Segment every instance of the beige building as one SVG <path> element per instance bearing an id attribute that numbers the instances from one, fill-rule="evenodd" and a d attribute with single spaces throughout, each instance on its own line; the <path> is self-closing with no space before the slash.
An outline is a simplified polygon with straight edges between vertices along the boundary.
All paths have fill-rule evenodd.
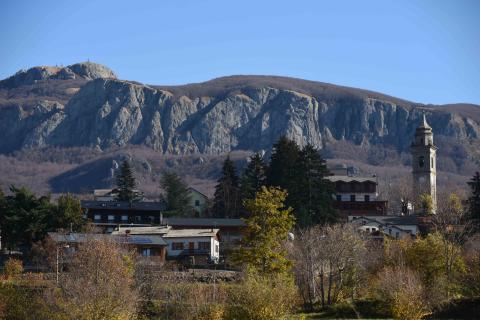
<path id="1" fill-rule="evenodd" d="M 207 207 L 208 202 L 208 198 L 207 196 L 196 189 L 195 189 L 191 187 L 188 189 L 190 193 L 190 206 L 200 215 L 204 212 Z"/>

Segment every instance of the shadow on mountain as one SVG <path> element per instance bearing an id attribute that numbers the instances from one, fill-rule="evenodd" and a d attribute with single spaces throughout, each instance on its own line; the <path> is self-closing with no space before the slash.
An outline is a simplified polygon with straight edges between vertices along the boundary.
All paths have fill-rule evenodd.
<path id="1" fill-rule="evenodd" d="M 112 180 L 112 176 L 113 158 L 104 158 L 87 163 L 54 177 L 49 180 L 50 185 L 53 193 L 64 193 L 68 192 L 73 193 L 91 193 L 93 189 L 107 188 L 111 186 Z"/>

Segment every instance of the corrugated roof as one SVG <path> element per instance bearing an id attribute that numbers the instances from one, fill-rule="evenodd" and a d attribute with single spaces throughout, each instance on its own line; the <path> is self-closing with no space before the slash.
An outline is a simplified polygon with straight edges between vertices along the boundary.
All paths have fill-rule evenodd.
<path id="1" fill-rule="evenodd" d="M 350 176 L 332 175 L 334 176 L 330 176 L 324 177 L 327 179 L 332 182 L 342 181 L 347 182 L 354 182 L 352 181 L 361 182 L 365 182 L 369 181 L 375 183 L 377 183 L 376 177 L 364 177 Z"/>
<path id="2" fill-rule="evenodd" d="M 170 229 L 167 234 L 166 234 L 162 237 L 167 238 L 179 238 L 198 237 L 214 237 L 219 231 L 219 229 Z"/>
<path id="3" fill-rule="evenodd" d="M 170 226 L 179 227 L 184 226 L 213 227 L 213 228 L 220 227 L 244 227 L 246 226 L 245 222 L 241 219 L 212 218 L 185 218 L 167 217 L 169 218 L 164 218 L 164 222 Z"/>
<path id="4" fill-rule="evenodd" d="M 74 233 L 64 234 L 51 232 L 49 235 L 55 242 L 72 243 L 83 243 L 89 240 L 113 240 L 119 243 L 126 244 L 144 244 L 159 245 L 166 246 L 167 244 L 164 239 L 160 236 L 150 235 L 140 235 L 142 236 L 134 235 L 126 236 L 122 235 L 106 234 L 96 234 Z"/>

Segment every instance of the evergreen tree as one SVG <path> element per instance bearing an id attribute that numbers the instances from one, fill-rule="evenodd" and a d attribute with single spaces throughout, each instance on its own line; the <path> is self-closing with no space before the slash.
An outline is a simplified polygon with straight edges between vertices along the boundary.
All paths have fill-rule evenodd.
<path id="1" fill-rule="evenodd" d="M 468 200 L 469 204 L 469 209 L 470 217 L 477 229 L 480 229 L 480 173 L 477 171 L 468 184 L 471 190 L 471 195 Z"/>
<path id="2" fill-rule="evenodd" d="M 1 202 L 0 213 L 0 217 L 2 241 L 4 246 L 11 249 L 28 246 L 34 242 L 42 239 L 48 231 L 53 231 L 54 227 L 51 222 L 52 215 L 54 211 L 54 207 L 50 202 L 50 196 L 45 196 L 37 198 L 34 194 L 25 188 L 15 188 L 13 185 L 10 189 L 12 195 L 6 196 Z"/>
<path id="3" fill-rule="evenodd" d="M 116 178 L 117 190 L 118 194 L 116 198 L 119 201 L 127 201 L 131 202 L 133 201 L 137 201 L 139 196 L 137 192 L 135 191 L 136 183 L 132 170 L 128 161 L 124 160 L 121 165 L 117 174 Z"/>
<path id="4" fill-rule="evenodd" d="M 60 196 L 57 201 L 57 204 L 55 208 L 54 221 L 53 220 L 54 230 L 59 228 L 76 231 L 83 231 L 86 226 L 86 221 L 83 217 L 80 200 L 70 194 L 66 194 Z"/>
<path id="5" fill-rule="evenodd" d="M 297 224 L 301 227 L 308 227 L 315 224 L 319 224 L 332 223 L 336 221 L 336 213 L 332 206 L 332 195 L 334 192 L 333 184 L 325 178 L 329 173 L 326 162 L 321 156 L 318 150 L 308 143 L 301 151 L 294 171 L 296 176 L 291 180 L 294 182 L 290 190 L 290 203 L 294 208 L 297 219 Z"/>
<path id="6" fill-rule="evenodd" d="M 167 210 L 177 215 L 187 216 L 192 214 L 193 209 L 190 205 L 190 200 L 191 196 L 187 185 L 176 173 L 172 172 L 164 172 L 161 179 L 161 186 L 164 191 L 164 194 L 162 194 L 162 198 L 166 201 L 167 205 Z"/>
<path id="7" fill-rule="evenodd" d="M 267 185 L 279 187 L 288 191 L 288 193 L 293 185 L 295 176 L 294 169 L 299 156 L 300 150 L 298 146 L 294 141 L 290 140 L 283 135 L 273 147 L 270 164 L 267 170 Z M 289 204 L 289 199 L 287 199 L 287 204 Z"/>
<path id="8" fill-rule="evenodd" d="M 233 161 L 228 156 L 223 165 L 221 177 L 219 179 L 215 188 L 213 212 L 215 217 L 227 218 L 238 217 L 240 210 L 240 196 L 238 179 Z"/>
<path id="9" fill-rule="evenodd" d="M 262 186 L 260 191 L 256 195 L 255 199 L 246 199 L 246 207 L 250 214 L 249 218 L 246 221 L 247 227 L 243 238 L 241 247 L 238 251 L 234 253 L 234 258 L 238 263 L 245 264 L 263 275 L 288 272 L 293 263 L 287 257 L 287 252 L 284 245 L 288 238 L 288 233 L 293 227 L 294 223 L 294 219 L 291 208 L 285 208 L 284 204 L 287 193 L 279 188 Z"/>
<path id="10" fill-rule="evenodd" d="M 250 161 L 243 174 L 241 180 L 241 194 L 242 202 L 247 199 L 254 199 L 256 194 L 262 186 L 266 185 L 266 167 L 260 154 L 256 152 L 251 158 L 250 156 Z"/>

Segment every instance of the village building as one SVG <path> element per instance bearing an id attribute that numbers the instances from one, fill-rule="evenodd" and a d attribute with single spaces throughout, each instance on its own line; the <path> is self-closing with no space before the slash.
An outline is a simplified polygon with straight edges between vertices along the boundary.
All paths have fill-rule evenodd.
<path id="1" fill-rule="evenodd" d="M 144 236 L 161 238 L 166 243 L 167 249 L 167 259 L 174 260 L 188 260 L 194 264 L 201 264 L 218 263 L 220 256 L 220 252 L 219 229 L 209 228 L 211 229 L 174 229 L 170 226 L 158 226 L 156 227 L 120 227 L 112 232 L 112 236 Z"/>
<path id="2" fill-rule="evenodd" d="M 195 212 L 197 216 L 202 216 L 202 215 L 205 211 L 207 209 L 208 203 L 208 197 L 204 194 L 196 189 L 189 186 L 188 191 L 189 191 L 190 205 L 193 209 Z"/>
<path id="3" fill-rule="evenodd" d="M 378 199 L 378 182 L 376 177 L 363 177 L 351 175 L 346 169 L 344 172 L 337 170 L 336 174 L 325 177 L 334 184 L 333 207 L 338 213 L 340 220 L 346 221 L 349 215 L 387 215 L 388 201 Z"/>
<path id="4" fill-rule="evenodd" d="M 116 201 L 106 201 L 82 200 L 81 203 L 85 218 L 89 219 L 96 226 L 100 228 L 105 232 L 110 233 L 119 225 L 158 225 L 162 224 L 162 214 L 166 209 L 165 203 L 161 202 L 148 202 L 144 201 L 138 202 Z"/>
<path id="5" fill-rule="evenodd" d="M 370 234 L 374 237 L 379 235 L 382 239 L 385 236 L 395 239 L 411 239 L 416 237 L 419 233 L 418 222 L 416 216 L 395 216 L 391 215 L 387 216 L 384 215 L 380 216 L 348 216 L 348 222 L 356 226 L 358 230 Z"/>
<path id="6" fill-rule="evenodd" d="M 160 263 L 165 261 L 168 243 L 161 237 L 149 235 L 133 235 L 127 234 L 119 235 L 88 233 L 67 233 L 51 232 L 47 234 L 56 244 L 58 248 L 64 248 L 67 254 L 75 252 L 78 245 L 91 241 L 100 240 L 112 240 L 120 244 L 128 246 L 136 250 L 139 255 L 143 257 L 150 257 Z"/>

